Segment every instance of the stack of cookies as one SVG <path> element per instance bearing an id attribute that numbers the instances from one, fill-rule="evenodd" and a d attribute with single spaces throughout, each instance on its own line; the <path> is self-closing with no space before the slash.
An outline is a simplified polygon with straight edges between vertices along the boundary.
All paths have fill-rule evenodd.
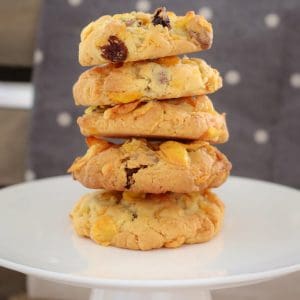
<path id="1" fill-rule="evenodd" d="M 76 104 L 88 106 L 83 116 L 79 117 L 78 122 L 81 132 L 86 138 L 88 149 L 85 155 L 76 159 L 68 171 L 86 187 L 99 190 L 83 196 L 76 205 L 71 213 L 72 222 L 77 233 L 90 238 L 101 245 L 110 245 L 123 248 L 147 250 L 164 247 L 178 247 L 184 244 L 190 244 L 208 241 L 218 233 L 222 225 L 224 205 L 210 189 L 221 185 L 229 175 L 231 165 L 227 158 L 211 144 L 224 143 L 228 138 L 225 116 L 217 112 L 206 94 L 212 93 L 222 87 L 222 80 L 218 72 L 201 59 L 175 56 L 182 54 L 204 50 L 211 47 L 213 36 L 212 27 L 203 17 L 189 11 L 185 16 L 177 16 L 172 12 L 167 12 L 165 8 L 159 8 L 152 14 L 136 12 L 101 17 L 83 29 L 79 49 L 79 61 L 82 66 L 96 66 L 84 72 L 74 85 L 73 92 Z M 110 138 L 122 138 L 126 140 L 121 144 L 109 143 Z"/>

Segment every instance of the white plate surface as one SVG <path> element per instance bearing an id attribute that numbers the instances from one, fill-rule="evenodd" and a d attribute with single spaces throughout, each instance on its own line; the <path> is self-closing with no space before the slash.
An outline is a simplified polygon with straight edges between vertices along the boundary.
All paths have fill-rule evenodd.
<path id="1" fill-rule="evenodd" d="M 142 288 L 195 287 L 217 288 L 267 280 L 281 275 L 300 270 L 300 191 L 269 183 L 235 177 L 231 177 L 217 192 L 226 204 L 225 224 L 221 233 L 213 240 L 204 244 L 186 246 L 176 249 L 164 249 L 145 252 L 126 250 L 99 246 L 87 239 L 77 237 L 72 230 L 68 214 L 76 200 L 87 191 L 69 177 L 64 176 L 13 186 L 0 191 L 0 265 L 29 274 L 57 281 L 90 287 L 120 287 L 125 288 L 138 287 Z"/>

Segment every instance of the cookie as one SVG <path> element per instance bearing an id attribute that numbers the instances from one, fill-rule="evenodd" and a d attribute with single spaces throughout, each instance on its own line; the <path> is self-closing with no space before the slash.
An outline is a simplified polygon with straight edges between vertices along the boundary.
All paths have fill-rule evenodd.
<path id="1" fill-rule="evenodd" d="M 173 100 L 142 102 L 134 102 L 126 104 L 121 104 L 105 110 L 97 107 L 92 107 L 86 110 L 85 114 L 77 120 L 82 134 L 85 136 L 104 137 L 134 137 L 186 139 L 200 139 L 204 141 L 215 143 L 225 143 L 228 139 L 228 131 L 226 125 L 225 115 L 217 113 L 208 97 L 204 96 L 181 98 Z"/>
<path id="2" fill-rule="evenodd" d="M 164 247 L 171 248 L 179 247 L 184 244 L 192 244 L 205 242 L 211 239 L 219 232 L 222 225 L 224 210 L 224 206 L 217 196 L 210 191 L 206 191 L 202 194 L 198 193 L 178 194 L 174 193 L 158 194 L 136 194 L 128 192 L 123 193 L 119 192 L 98 191 L 86 195 L 81 198 L 72 211 L 70 215 L 75 230 L 78 235 L 90 238 L 97 243 L 106 246 L 112 246 L 123 248 L 138 250 L 147 250 Z"/>
<path id="3" fill-rule="evenodd" d="M 118 14 L 112 16 L 106 15 L 91 23 L 84 28 L 81 33 L 81 41 L 79 47 L 79 61 L 82 66 L 86 66 L 97 65 L 105 63 L 116 63 L 132 61 L 137 61 L 194 52 L 209 49 L 211 46 L 213 38 L 213 32 L 211 24 L 206 21 L 204 17 L 197 15 L 192 11 L 187 12 L 185 16 L 177 16 L 172 12 L 167 12 L 165 8 L 159 8 L 152 14 L 137 12 Z"/>
<path id="4" fill-rule="evenodd" d="M 138 100 L 146 101 L 149 100 L 157 100 L 207 94 L 212 93 L 222 87 L 222 80 L 217 70 L 209 66 L 204 60 L 195 58 L 181 58 L 174 56 L 149 61 L 133 62 L 125 63 L 121 67 L 110 64 L 102 66 L 98 66 L 88 70 L 81 74 L 77 82 L 74 84 L 73 91 L 74 100 L 77 105 L 94 106 L 100 106 L 113 105 L 132 102 Z"/>
<path id="5" fill-rule="evenodd" d="M 73 174 L 73 178 L 81 182 L 85 187 L 97 189 L 102 188 L 109 190 L 138 192 L 151 193 L 160 193 L 169 192 L 183 193 L 201 191 L 211 187 L 216 187 L 222 184 L 228 177 L 231 165 L 227 158 L 219 151 L 214 147 L 205 142 L 196 142 L 185 144 L 173 141 L 151 143 L 141 139 L 133 139 L 127 140 L 123 145 L 117 145 L 101 140 L 94 138 L 89 138 L 87 141 L 90 146 L 86 154 L 82 157 L 76 159 L 68 171 Z"/>

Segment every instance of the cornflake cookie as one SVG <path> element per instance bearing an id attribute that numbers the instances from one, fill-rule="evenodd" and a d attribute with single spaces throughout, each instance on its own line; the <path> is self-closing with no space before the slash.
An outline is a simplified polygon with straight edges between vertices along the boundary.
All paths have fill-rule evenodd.
<path id="1" fill-rule="evenodd" d="M 160 193 L 169 192 L 183 193 L 201 191 L 211 187 L 216 187 L 222 184 L 228 176 L 231 168 L 231 164 L 225 156 L 214 147 L 205 142 L 194 142 L 189 144 L 185 144 L 173 141 L 169 141 L 160 143 L 151 143 L 141 139 L 133 139 L 127 140 L 123 145 L 117 145 L 93 138 L 88 138 L 87 141 L 90 147 L 84 156 L 76 159 L 68 171 L 72 174 L 74 179 L 79 180 L 85 187 L 97 189 L 102 188 L 108 190 L 125 191 L 151 193 Z"/>
<path id="2" fill-rule="evenodd" d="M 138 250 L 147 250 L 164 247 L 173 248 L 186 244 L 202 243 L 212 239 L 220 230 L 222 224 L 224 212 L 224 205 L 215 194 L 207 190 L 203 194 L 199 193 L 178 194 L 174 193 L 158 194 L 138 194 L 127 192 L 115 192 L 99 191 L 85 195 L 80 200 L 76 205 L 70 215 L 73 223 L 74 228 L 78 235 L 87 237 L 104 246 L 113 246 L 123 248 Z"/>
<path id="3" fill-rule="evenodd" d="M 204 96 L 181 98 L 173 100 L 142 102 L 134 102 L 126 104 L 121 104 L 105 110 L 97 107 L 90 107 L 83 116 L 77 119 L 81 132 L 84 136 L 105 137 L 128 137 L 133 136 L 137 137 L 183 139 L 200 139 L 204 141 L 215 143 L 223 143 L 227 141 L 229 134 L 226 126 L 225 115 L 217 113 L 208 97 Z"/>
<path id="4" fill-rule="evenodd" d="M 207 94 L 212 93 L 222 87 L 222 80 L 217 70 L 210 67 L 204 60 L 195 58 L 181 58 L 175 56 L 157 59 L 152 61 L 132 62 L 126 63 L 122 66 L 117 66 L 113 64 L 109 64 L 102 66 L 98 66 L 88 70 L 81 74 L 78 80 L 74 85 L 73 90 L 73 96 L 77 105 L 94 106 L 116 105 L 122 103 L 127 103 L 139 100 L 145 101 L 154 99 L 157 100 Z"/>
<path id="5" fill-rule="evenodd" d="M 153 15 L 141 12 L 134 12 L 121 14 L 117 14 L 112 16 L 107 15 L 102 17 L 86 26 L 81 33 L 81 42 L 79 46 L 79 61 L 81 65 L 88 66 L 114 62 L 115 63 L 131 61 L 136 61 L 199 51 L 210 48 L 213 40 L 213 32 L 211 24 L 204 19 L 204 17 L 197 15 L 192 11 L 187 12 L 185 16 L 176 16 L 173 12 L 169 12 L 163 7 L 157 9 Z"/>

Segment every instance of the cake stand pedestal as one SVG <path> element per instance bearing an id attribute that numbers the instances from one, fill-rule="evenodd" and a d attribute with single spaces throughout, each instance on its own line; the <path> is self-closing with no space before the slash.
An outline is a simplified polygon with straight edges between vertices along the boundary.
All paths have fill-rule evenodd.
<path id="1" fill-rule="evenodd" d="M 62 176 L 14 186 L 0 190 L 0 265 L 7 268 L 45 279 L 70 285 L 92 288 L 90 300 L 138 299 L 149 300 L 171 299 L 206 300 L 211 299 L 209 291 L 221 288 L 240 286 L 264 281 L 300 270 L 300 191 L 282 186 L 254 180 L 232 177 L 217 192 L 226 205 L 225 223 L 222 232 L 213 240 L 204 244 L 184 246 L 177 249 L 162 249 L 144 252 L 98 246 L 90 240 L 78 237 L 73 231 L 67 215 L 79 197 L 88 191 L 68 176 Z"/>

